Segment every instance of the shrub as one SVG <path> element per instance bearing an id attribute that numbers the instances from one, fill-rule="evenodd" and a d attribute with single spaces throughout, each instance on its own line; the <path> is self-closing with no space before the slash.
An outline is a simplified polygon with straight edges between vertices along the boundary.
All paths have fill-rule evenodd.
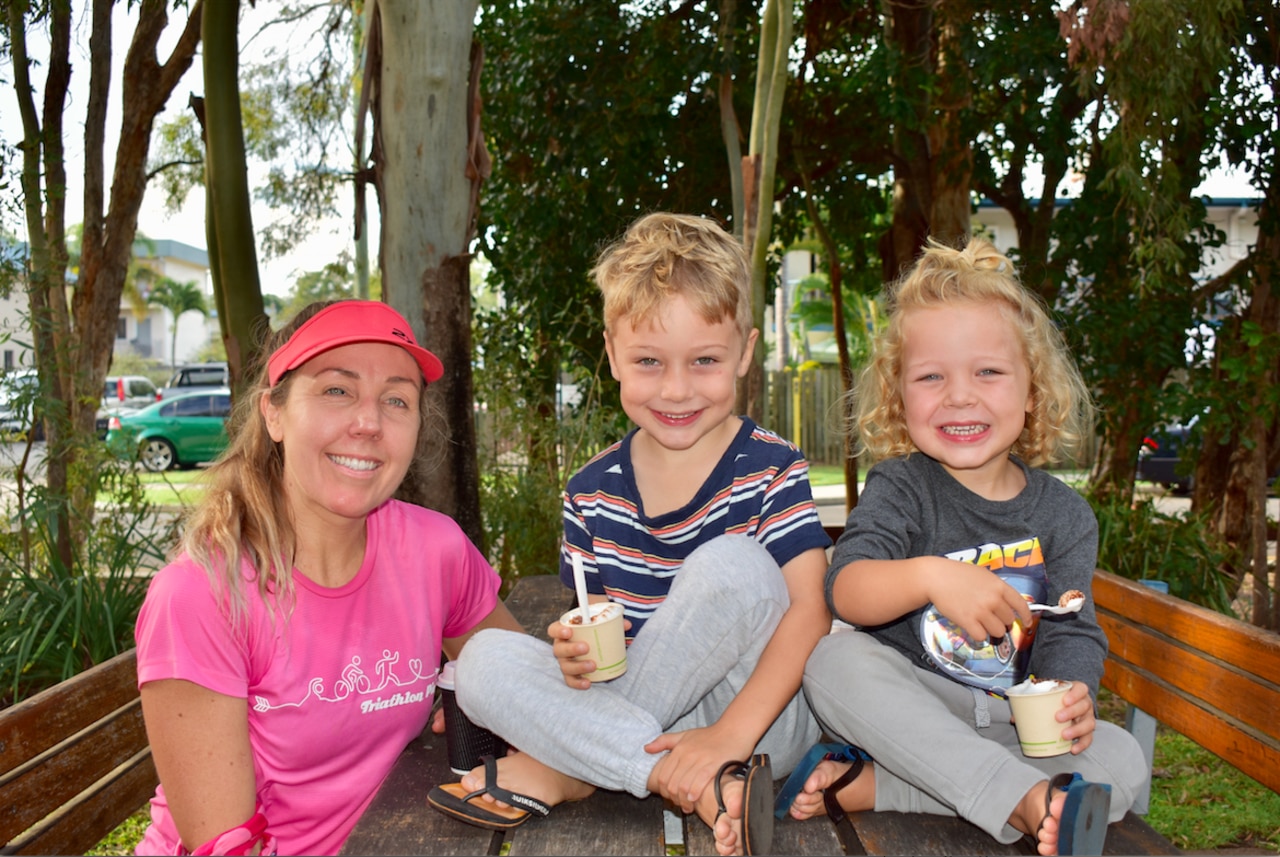
<path id="1" fill-rule="evenodd" d="M 1150 499 L 1133 502 L 1113 498 L 1105 500 L 1090 498 L 1099 524 L 1098 565 L 1129 580 L 1158 579 L 1168 582 L 1170 594 L 1229 615 L 1232 596 L 1232 578 L 1224 571 L 1233 555 L 1233 549 L 1217 534 L 1210 521 L 1203 515 L 1172 516 L 1158 511 Z"/>

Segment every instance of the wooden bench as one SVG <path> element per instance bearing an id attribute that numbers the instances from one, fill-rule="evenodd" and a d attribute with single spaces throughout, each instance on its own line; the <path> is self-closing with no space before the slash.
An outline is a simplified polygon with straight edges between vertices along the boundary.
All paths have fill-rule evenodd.
<path id="1" fill-rule="evenodd" d="M 640 800 L 625 794 L 600 791 L 585 801 L 557 806 L 548 818 L 533 820 L 505 834 L 464 825 L 427 807 L 426 792 L 437 783 L 457 781 L 447 766 L 443 738 L 427 731 L 406 750 L 343 848 L 342 854 L 434 854 L 438 855 L 499 854 L 505 845 L 513 855 L 529 854 L 664 855 L 668 845 L 682 842 L 687 855 L 715 855 L 711 831 L 695 816 L 684 817 L 665 811 L 661 800 L 654 796 Z M 1031 853 L 1022 840 L 1006 847 L 964 820 L 919 814 L 854 813 L 838 828 L 823 817 L 800 822 L 789 818 L 776 824 L 773 853 L 783 855 L 935 855 L 968 854 L 1014 855 Z M 532 634 L 542 636 L 547 625 L 571 605 L 572 597 L 556 576 L 548 575 L 521 580 L 506 602 L 516 617 Z M 1176 849 L 1132 812 L 1108 831 L 1106 854 L 1177 854 Z"/>
<path id="2" fill-rule="evenodd" d="M 1150 763 L 1156 718 L 1272 790 L 1280 793 L 1280 636 L 1107 572 L 1097 571 L 1092 588 L 1100 622 L 1111 644 L 1101 684 L 1131 704 L 1127 725 L 1144 746 Z"/>
<path id="3" fill-rule="evenodd" d="M 150 799 L 158 782 L 145 732 L 137 686 L 135 653 L 132 649 L 0 712 L 0 836 L 6 843 L 1 854 L 83 854 Z"/>

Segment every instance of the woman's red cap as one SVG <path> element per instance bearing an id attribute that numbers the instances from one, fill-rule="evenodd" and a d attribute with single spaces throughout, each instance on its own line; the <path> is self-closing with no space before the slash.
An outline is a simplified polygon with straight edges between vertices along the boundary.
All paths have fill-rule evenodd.
<path id="1" fill-rule="evenodd" d="M 427 382 L 434 382 L 443 375 L 443 365 L 435 355 L 418 344 L 407 320 L 388 304 L 378 301 L 343 300 L 333 304 L 318 312 L 299 327 L 285 344 L 272 354 L 268 362 L 269 383 L 274 386 L 284 374 L 321 353 L 340 346 L 361 342 L 380 342 L 401 346 L 414 358 Z"/>

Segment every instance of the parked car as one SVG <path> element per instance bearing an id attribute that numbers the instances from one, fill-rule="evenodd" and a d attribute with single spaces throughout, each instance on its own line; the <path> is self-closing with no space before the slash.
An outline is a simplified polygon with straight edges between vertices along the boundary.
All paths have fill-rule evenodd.
<path id="1" fill-rule="evenodd" d="M 109 376 L 105 379 L 102 408 L 141 408 L 160 400 L 159 392 L 153 382 L 145 376 L 129 375 Z"/>
<path id="2" fill-rule="evenodd" d="M 36 441 L 43 440 L 44 434 L 43 422 L 35 412 L 35 401 L 37 397 L 39 379 L 35 369 L 20 369 L 9 371 L 0 376 L 0 432 L 6 435 L 20 435 L 25 436 L 28 431 L 32 432 Z"/>
<path id="3" fill-rule="evenodd" d="M 1137 480 L 1155 483 L 1181 494 L 1189 493 L 1194 486 L 1194 461 L 1188 459 L 1184 461 L 1181 456 L 1190 436 L 1192 423 L 1171 425 L 1154 430 L 1144 438 L 1138 454 Z"/>
<path id="4" fill-rule="evenodd" d="M 224 361 L 215 363 L 189 364 L 178 368 L 160 391 L 160 398 L 164 399 L 190 392 L 228 388 L 230 383 L 228 366 Z"/>
<path id="5" fill-rule="evenodd" d="M 160 401 L 139 410 L 110 417 L 106 443 L 123 456 L 136 452 L 139 462 L 149 471 L 162 472 L 174 467 L 187 469 L 216 458 L 227 446 L 226 422 L 231 410 L 231 391 L 225 389 L 188 393 Z"/>

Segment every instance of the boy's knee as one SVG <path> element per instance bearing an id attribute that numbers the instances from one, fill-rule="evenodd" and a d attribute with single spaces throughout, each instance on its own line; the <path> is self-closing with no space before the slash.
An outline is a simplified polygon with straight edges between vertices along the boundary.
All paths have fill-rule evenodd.
<path id="1" fill-rule="evenodd" d="M 748 597 L 753 600 L 766 597 L 787 599 L 786 585 L 778 565 L 765 546 L 752 537 L 734 534 L 718 536 L 695 549 L 686 559 L 672 586 L 673 594 L 678 587 L 698 587 L 710 590 L 718 600 L 724 598 Z"/>

